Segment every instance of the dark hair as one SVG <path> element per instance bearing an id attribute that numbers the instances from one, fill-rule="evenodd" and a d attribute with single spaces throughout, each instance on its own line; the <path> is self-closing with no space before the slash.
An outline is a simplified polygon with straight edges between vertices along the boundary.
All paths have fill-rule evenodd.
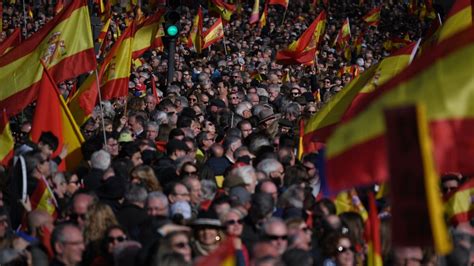
<path id="1" fill-rule="evenodd" d="M 135 153 L 140 152 L 139 146 L 135 143 L 125 143 L 121 148 L 119 157 L 126 158 L 131 158 Z"/>
<path id="2" fill-rule="evenodd" d="M 176 128 L 172 129 L 169 133 L 169 138 L 168 138 L 169 140 L 173 139 L 178 136 L 185 136 L 184 132 L 179 128 Z"/>
<path id="3" fill-rule="evenodd" d="M 191 126 L 193 119 L 188 116 L 179 115 L 177 122 L 177 128 L 186 128 L 191 127 Z"/>
<path id="4" fill-rule="evenodd" d="M 285 265 L 294 265 L 305 266 L 309 266 L 313 265 L 313 259 L 310 253 L 307 251 L 301 249 L 295 248 L 285 251 L 282 257 L 282 261 L 283 261 Z"/>
<path id="5" fill-rule="evenodd" d="M 54 152 L 58 147 L 59 142 L 58 139 L 52 132 L 48 131 L 46 132 L 42 132 L 39 139 L 39 142 L 43 143 L 44 145 L 48 145 Z"/>

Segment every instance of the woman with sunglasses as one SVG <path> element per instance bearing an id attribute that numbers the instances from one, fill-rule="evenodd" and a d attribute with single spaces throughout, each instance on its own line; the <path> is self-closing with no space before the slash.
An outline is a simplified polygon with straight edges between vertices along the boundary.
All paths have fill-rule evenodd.
<path id="1" fill-rule="evenodd" d="M 241 237 L 243 230 L 243 220 L 244 216 L 240 210 L 233 208 L 227 212 L 221 215 L 220 219 L 223 226 L 226 237 L 232 237 L 234 240 L 234 244 L 236 251 L 237 265 L 242 266 L 249 265 L 249 255 L 248 251 L 246 247 L 242 242 Z"/>
<path id="2" fill-rule="evenodd" d="M 102 265 L 114 265 L 113 254 L 114 250 L 118 244 L 127 240 L 128 238 L 124 228 L 119 225 L 112 225 L 105 231 L 104 237 L 102 241 L 101 252 L 100 256 L 96 257 L 93 261 L 91 266 Z"/>
<path id="3" fill-rule="evenodd" d="M 351 266 L 355 265 L 355 250 L 349 237 L 349 235 L 338 232 L 335 232 L 328 235 L 323 241 L 323 251 L 326 257 L 323 266 Z"/>

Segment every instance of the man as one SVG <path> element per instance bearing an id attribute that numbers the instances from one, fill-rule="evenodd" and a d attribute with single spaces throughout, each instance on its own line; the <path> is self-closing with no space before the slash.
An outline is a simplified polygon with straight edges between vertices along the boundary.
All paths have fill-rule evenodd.
<path id="1" fill-rule="evenodd" d="M 169 215 L 169 204 L 166 195 L 161 192 L 157 191 L 148 194 L 146 202 L 146 208 L 148 216 L 155 217 L 168 217 Z"/>
<path id="2" fill-rule="evenodd" d="M 100 150 L 93 153 L 91 157 L 90 163 L 91 169 L 87 176 L 84 179 L 84 187 L 89 190 L 96 190 L 100 185 L 104 174 L 106 170 L 110 167 L 111 161 L 111 156 L 106 150 Z"/>
<path id="3" fill-rule="evenodd" d="M 268 240 L 278 251 L 279 255 L 282 255 L 286 250 L 288 243 L 288 232 L 286 224 L 282 220 L 278 218 L 272 217 L 265 222 L 263 226 L 264 238 Z"/>
<path id="4" fill-rule="evenodd" d="M 242 134 L 242 138 L 244 139 L 248 136 L 253 132 L 252 124 L 247 120 L 243 120 L 239 122 L 237 126 L 240 130 Z"/>
<path id="5" fill-rule="evenodd" d="M 49 238 L 48 238 L 53 231 L 54 227 L 54 218 L 45 211 L 39 210 L 33 210 L 32 212 L 28 213 L 27 217 L 28 223 L 28 232 L 30 236 L 35 238 L 39 240 L 38 242 L 30 244 L 29 249 L 31 251 L 32 257 L 35 262 L 35 265 L 48 265 L 48 248 L 50 247 Z"/>
<path id="6" fill-rule="evenodd" d="M 90 205 L 94 204 L 97 200 L 92 194 L 89 194 L 83 191 L 82 192 L 80 191 L 75 194 L 72 199 L 72 206 L 71 213 L 69 217 L 70 221 L 77 224 L 81 230 L 82 229 L 83 229 L 85 225 L 85 217 L 88 209 Z"/>
<path id="7" fill-rule="evenodd" d="M 125 195 L 125 202 L 117 214 L 117 219 L 121 225 L 125 227 L 131 238 L 135 240 L 138 239 L 140 231 L 140 226 L 144 223 L 147 218 L 147 213 L 145 209 L 144 209 L 147 196 L 147 192 L 145 188 L 141 186 L 137 185 L 132 185 L 131 187 Z"/>
<path id="8" fill-rule="evenodd" d="M 200 132 L 196 138 L 197 143 L 199 148 L 202 152 L 204 154 L 208 152 L 214 143 L 215 142 L 213 136 L 212 138 L 212 134 L 208 132 Z"/>
<path id="9" fill-rule="evenodd" d="M 146 139 L 153 140 L 151 141 L 156 142 L 158 136 L 159 130 L 159 126 L 156 122 L 152 121 L 147 124 L 146 133 Z"/>
<path id="10" fill-rule="evenodd" d="M 318 170 L 316 167 L 317 155 L 313 153 L 304 156 L 302 161 L 303 163 L 304 168 L 305 167 L 309 177 L 309 179 L 306 183 L 311 187 L 312 191 L 312 195 L 316 198 L 319 195 L 321 186 Z"/>
<path id="11" fill-rule="evenodd" d="M 168 199 L 169 203 L 172 204 L 179 201 L 184 201 L 191 202 L 189 190 L 187 188 L 183 183 L 177 182 L 175 183 L 169 184 L 170 190 L 169 188 Z"/>
<path id="12" fill-rule="evenodd" d="M 234 158 L 234 152 L 239 148 L 242 146 L 242 142 L 240 138 L 238 137 L 232 136 L 228 136 L 224 141 L 224 142 L 223 146 L 225 150 L 225 154 L 224 155 L 227 160 L 228 160 L 229 164 L 228 166 L 230 166 L 234 164 L 237 158 Z"/>
<path id="13" fill-rule="evenodd" d="M 119 153 L 119 147 L 117 135 L 113 133 L 107 133 L 106 136 L 106 144 L 103 146 L 103 150 L 107 151 L 111 156 L 113 158 L 117 157 Z"/>
<path id="14" fill-rule="evenodd" d="M 151 95 L 147 95 L 146 98 L 146 109 L 149 114 L 152 114 L 155 110 L 157 104 L 157 100 L 155 96 Z"/>
<path id="15" fill-rule="evenodd" d="M 176 169 L 177 171 L 176 161 L 177 159 L 185 156 L 189 150 L 189 148 L 185 142 L 175 139 L 171 139 L 166 145 L 166 156 L 160 159 L 154 168 L 155 173 L 159 173 L 158 177 L 161 185 L 164 187 L 169 183 L 177 179 Z"/>
<path id="16" fill-rule="evenodd" d="M 199 178 L 195 175 L 191 175 L 184 178 L 182 181 L 190 193 L 190 200 L 192 208 L 197 212 L 202 200 L 201 182 L 200 182 Z"/>
<path id="17" fill-rule="evenodd" d="M 133 133 L 136 139 L 140 139 L 145 138 L 145 134 L 146 135 L 144 131 L 145 123 L 145 118 L 140 115 L 136 114 L 131 114 L 128 120 L 128 122 L 129 126 Z"/>
<path id="18" fill-rule="evenodd" d="M 271 159 L 265 159 L 260 162 L 257 166 L 257 170 L 264 172 L 266 175 L 268 177 L 273 181 L 278 188 L 281 188 L 284 184 L 284 170 L 283 166 L 278 160 L 269 158 Z"/>
<path id="19" fill-rule="evenodd" d="M 81 230 L 76 226 L 72 224 L 63 224 L 56 227 L 53 232 L 51 238 L 51 245 L 54 252 L 54 256 L 53 260 L 50 264 L 50 266 L 62 265 L 69 266 L 74 266 L 80 263 L 82 259 L 82 255 L 85 249 L 84 241 Z"/>

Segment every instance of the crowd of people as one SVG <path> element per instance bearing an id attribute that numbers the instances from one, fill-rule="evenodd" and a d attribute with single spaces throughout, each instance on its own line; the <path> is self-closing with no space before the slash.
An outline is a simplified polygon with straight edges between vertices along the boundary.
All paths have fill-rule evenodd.
<path id="1" fill-rule="evenodd" d="M 225 38 L 199 54 L 186 44 L 198 4 L 180 6 L 180 36 L 176 48 L 174 81 L 167 82 L 168 59 L 166 49 L 149 50 L 132 67 L 127 98 L 104 102 L 81 128 L 85 140 L 81 149 L 83 160 L 79 167 L 62 172 L 58 167 L 68 154 L 67 148 L 58 150 L 58 136 L 44 131 L 37 144 L 29 141 L 34 105 L 11 120 L 15 141 L 15 158 L 9 167 L 4 168 L 0 181 L 0 265 L 189 265 L 202 262 L 226 241 L 233 242 L 235 265 L 366 265 L 368 258 L 368 240 L 364 235 L 364 219 L 358 210 L 339 212 L 333 198 L 323 194 L 318 171 L 320 156 L 317 152 L 297 157 L 300 120 L 307 121 L 327 102 L 356 76 L 391 53 L 383 43 L 393 37 L 417 40 L 427 31 L 430 21 L 409 13 L 407 5 L 401 1 L 359 3 L 348 0 L 331 1 L 328 8 L 320 1 L 289 0 L 288 10 L 278 5 L 269 5 L 266 26 L 261 29 L 247 21 L 254 1 L 244 1 L 225 26 Z M 385 196 L 377 200 L 381 225 L 381 254 L 385 265 L 468 265 L 472 262 L 472 236 L 457 228 L 451 228 L 456 251 L 445 257 L 437 256 L 430 247 L 393 247 L 390 240 L 390 204 Z M 275 54 L 297 38 L 324 8 L 328 11 L 327 25 L 314 63 L 310 65 L 280 65 L 275 62 Z M 20 3 L 4 3 L 2 41 L 17 27 L 21 26 L 26 39 L 54 16 L 53 5 L 32 6 L 33 16 L 24 16 Z M 350 18 L 351 36 L 364 36 L 360 50 L 353 45 L 350 58 L 334 45 L 334 40 L 345 18 Z M 116 4 L 112 9 L 112 25 L 107 36 L 109 49 L 116 35 L 125 30 L 127 23 L 135 14 Z M 31 207 L 41 180 L 46 180 L 51 197 L 46 206 Z M 383 7 L 379 27 L 368 27 L 361 18 L 379 3 Z M 457 174 L 442 177 L 443 194 L 459 187 L 467 178 Z M 351 201 L 367 206 L 367 193 L 372 187 L 352 192 Z M 81 78 L 58 85 L 66 100 Z M 203 8 L 205 29 L 215 21 L 205 4 Z M 144 14 L 151 14 L 154 9 L 142 2 Z M 358 71 L 340 71 L 345 67 L 352 67 Z M 21 181 L 22 171 L 27 173 L 26 182 Z M 157 86 L 156 96 L 152 91 L 152 82 Z M 99 9 L 91 3 L 91 14 Z"/>

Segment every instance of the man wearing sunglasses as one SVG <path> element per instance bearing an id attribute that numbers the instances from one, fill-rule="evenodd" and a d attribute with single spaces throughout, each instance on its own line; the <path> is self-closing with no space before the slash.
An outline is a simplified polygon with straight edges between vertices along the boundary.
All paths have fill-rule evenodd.
<path id="1" fill-rule="evenodd" d="M 278 251 L 281 256 L 286 250 L 288 245 L 288 230 L 286 224 L 280 218 L 272 217 L 265 222 L 263 226 L 263 237 L 273 245 Z"/>

